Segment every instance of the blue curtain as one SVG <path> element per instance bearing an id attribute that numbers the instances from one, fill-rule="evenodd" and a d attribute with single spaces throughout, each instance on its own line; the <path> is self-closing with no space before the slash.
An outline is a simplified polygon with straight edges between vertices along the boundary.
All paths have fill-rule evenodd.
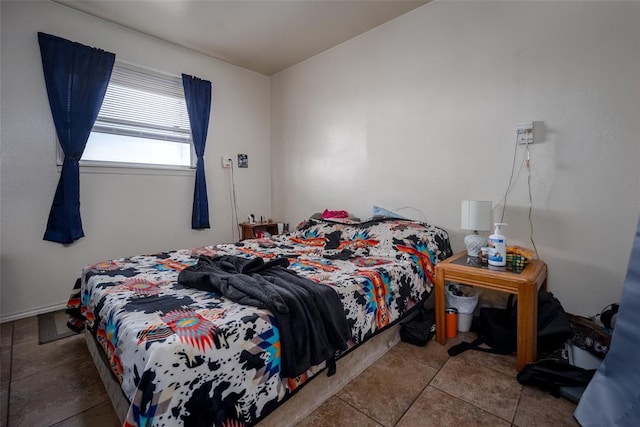
<path id="1" fill-rule="evenodd" d="M 50 241 L 68 244 L 84 236 L 80 213 L 79 188 L 79 162 L 104 98 L 115 60 L 114 54 L 77 43 L 51 35 L 39 32 L 38 37 L 46 86 L 51 110 L 58 138 L 64 154 L 64 158 L 61 173 L 50 212 L 44 238 Z"/>
<path id="2" fill-rule="evenodd" d="M 204 164 L 204 157 L 211 105 L 211 82 L 194 77 L 182 74 L 182 78 L 188 114 L 191 126 L 193 140 L 197 158 L 194 195 L 192 213 L 192 229 L 201 229 L 210 228 L 208 202 Z"/>

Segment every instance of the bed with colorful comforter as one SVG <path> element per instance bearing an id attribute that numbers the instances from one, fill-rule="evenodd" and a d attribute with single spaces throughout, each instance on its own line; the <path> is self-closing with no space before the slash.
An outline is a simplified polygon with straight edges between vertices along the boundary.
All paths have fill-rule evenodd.
<path id="1" fill-rule="evenodd" d="M 452 254 L 447 232 L 437 227 L 413 221 L 384 218 L 358 223 L 310 219 L 300 224 L 293 233 L 235 243 L 135 256 L 97 263 L 83 268 L 78 296 L 70 301 L 70 307 L 79 306 L 86 326 L 103 352 L 110 369 L 130 404 L 125 423 L 132 426 L 195 425 L 233 426 L 252 425 L 265 417 L 311 378 L 326 368 L 332 361 L 317 363 L 295 377 L 282 376 L 283 354 L 288 353 L 281 346 L 279 319 L 271 309 L 237 303 L 213 290 L 195 288 L 178 282 L 179 274 L 205 261 L 217 260 L 225 256 L 283 265 L 297 277 L 308 279 L 315 285 L 330 288 L 338 295 L 350 332 L 344 347 L 334 353 L 334 357 L 340 357 L 401 318 L 431 292 L 435 263 Z"/>

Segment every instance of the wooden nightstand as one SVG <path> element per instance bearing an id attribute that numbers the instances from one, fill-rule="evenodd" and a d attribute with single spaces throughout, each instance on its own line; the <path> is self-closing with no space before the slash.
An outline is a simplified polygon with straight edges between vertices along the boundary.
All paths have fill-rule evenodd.
<path id="1" fill-rule="evenodd" d="M 277 223 L 267 222 L 262 223 L 240 223 L 239 225 L 241 228 L 241 240 L 249 239 L 253 239 L 257 238 L 260 231 L 265 231 L 272 235 L 278 234 L 278 230 Z"/>
<path id="2" fill-rule="evenodd" d="M 445 344 L 445 281 L 452 282 L 515 294 L 518 302 L 517 307 L 517 370 L 521 370 L 527 364 L 536 360 L 537 348 L 538 288 L 546 289 L 547 271 L 546 264 L 540 260 L 530 260 L 523 271 L 519 274 L 504 270 L 493 270 L 483 267 L 468 264 L 466 251 L 458 253 L 436 265 L 435 301 L 436 319 L 436 341 L 441 344 Z"/>

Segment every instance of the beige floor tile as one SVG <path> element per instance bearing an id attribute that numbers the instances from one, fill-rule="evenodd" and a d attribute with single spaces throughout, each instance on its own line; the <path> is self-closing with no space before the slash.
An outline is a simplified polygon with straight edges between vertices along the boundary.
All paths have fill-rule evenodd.
<path id="1" fill-rule="evenodd" d="M 90 357 L 85 343 L 84 336 L 81 334 L 39 345 L 37 340 L 24 341 L 13 346 L 12 380 L 15 381 L 46 370 L 65 364 L 73 364 L 82 359 L 86 359 Z"/>
<path id="2" fill-rule="evenodd" d="M 485 365 L 511 376 L 515 377 L 518 373 L 516 369 L 516 355 L 502 355 L 483 352 L 472 350 L 468 350 L 455 357 L 461 357 L 467 359 L 472 362 Z M 473 332 L 458 332 L 457 338 L 452 339 L 448 339 L 445 346 L 439 346 L 445 348 L 444 352 L 447 358 L 449 357 L 447 352 L 450 347 L 464 341 L 471 342 L 476 339 L 477 335 Z"/>
<path id="3" fill-rule="evenodd" d="M 337 396 L 363 413 L 385 426 L 393 426 L 427 385 L 438 371 L 413 358 L 396 351 L 387 353 L 337 393 Z"/>
<path id="4" fill-rule="evenodd" d="M 556 398 L 549 394 L 535 387 L 524 386 L 521 394 L 520 401 L 517 408 L 514 425 L 521 427 L 540 426 L 551 426 L 555 427 L 570 426 L 580 426 L 573 416 L 576 405 L 563 398 Z"/>
<path id="5" fill-rule="evenodd" d="M 431 385 L 453 396 L 465 401 L 505 420 L 511 422 L 513 418 L 521 389 L 521 385 L 512 377 L 497 371 L 483 364 L 475 363 L 459 356 L 449 359 L 432 381 Z"/>
<path id="6" fill-rule="evenodd" d="M 24 342 L 34 340 L 38 341 L 38 329 L 37 316 L 33 316 L 28 318 L 17 320 L 13 322 L 13 345 Z"/>
<path id="7" fill-rule="evenodd" d="M 12 381 L 9 402 L 9 426 L 14 427 L 27 426 L 31 427 L 48 426 L 67 419 L 84 411 L 109 401 L 100 379 L 87 351 L 86 359 L 74 364 L 64 364 L 49 370 L 14 381 Z"/>
<path id="8" fill-rule="evenodd" d="M 491 414 L 439 390 L 429 385 L 425 390 L 396 425 L 396 427 L 435 426 L 470 426 L 468 425 L 493 427 L 506 426 L 510 426 L 510 423 Z"/>
<path id="9" fill-rule="evenodd" d="M 486 366 L 511 377 L 516 378 L 518 372 L 516 365 L 516 355 L 502 355 L 489 353 L 473 350 L 469 350 L 454 357 L 462 358 L 468 361 L 468 362 Z"/>
<path id="10" fill-rule="evenodd" d="M 423 347 L 410 344 L 401 341 L 388 351 L 395 353 L 401 353 L 407 356 L 415 359 L 434 369 L 438 370 L 442 367 L 449 357 L 447 353 L 448 346 L 440 345 L 433 340 Z"/>
<path id="11" fill-rule="evenodd" d="M 447 352 L 450 347 L 464 341 L 470 341 L 474 339 L 476 335 L 469 333 L 458 333 L 457 337 L 452 339 L 448 339 L 445 345 L 438 344 L 434 339 L 428 342 L 426 346 L 418 346 L 406 343 L 401 341 L 389 351 L 401 352 L 406 355 L 414 358 L 424 363 L 428 366 L 435 369 L 440 369 L 450 357 Z"/>
<path id="12" fill-rule="evenodd" d="M 89 409 L 53 425 L 52 427 L 83 427 L 87 426 L 96 427 L 118 427 L 121 425 L 118 420 L 110 401 L 109 401 Z"/>
<path id="13" fill-rule="evenodd" d="M 339 427 L 347 425 L 351 427 L 376 427 L 381 425 L 357 410 L 342 400 L 334 396 L 330 398 L 308 416 L 295 426 L 300 427 Z"/>

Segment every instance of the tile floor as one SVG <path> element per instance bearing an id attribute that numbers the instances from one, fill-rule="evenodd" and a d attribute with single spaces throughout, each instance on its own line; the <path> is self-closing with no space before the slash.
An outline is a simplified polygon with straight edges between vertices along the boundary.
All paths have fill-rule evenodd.
<path id="1" fill-rule="evenodd" d="M 578 426 L 572 414 L 576 406 L 564 399 L 557 399 L 534 388 L 521 386 L 516 380 L 515 358 L 471 351 L 449 358 L 446 347 L 431 341 L 426 347 L 416 347 L 401 342 L 301 422 L 298 426 L 468 426 Z M 0 361 L 1 411 L 0 426 L 115 426 L 119 424 L 81 335 L 38 346 L 37 317 L 1 324 L 1 357 Z M 466 338 L 461 333 L 450 345 Z"/>

